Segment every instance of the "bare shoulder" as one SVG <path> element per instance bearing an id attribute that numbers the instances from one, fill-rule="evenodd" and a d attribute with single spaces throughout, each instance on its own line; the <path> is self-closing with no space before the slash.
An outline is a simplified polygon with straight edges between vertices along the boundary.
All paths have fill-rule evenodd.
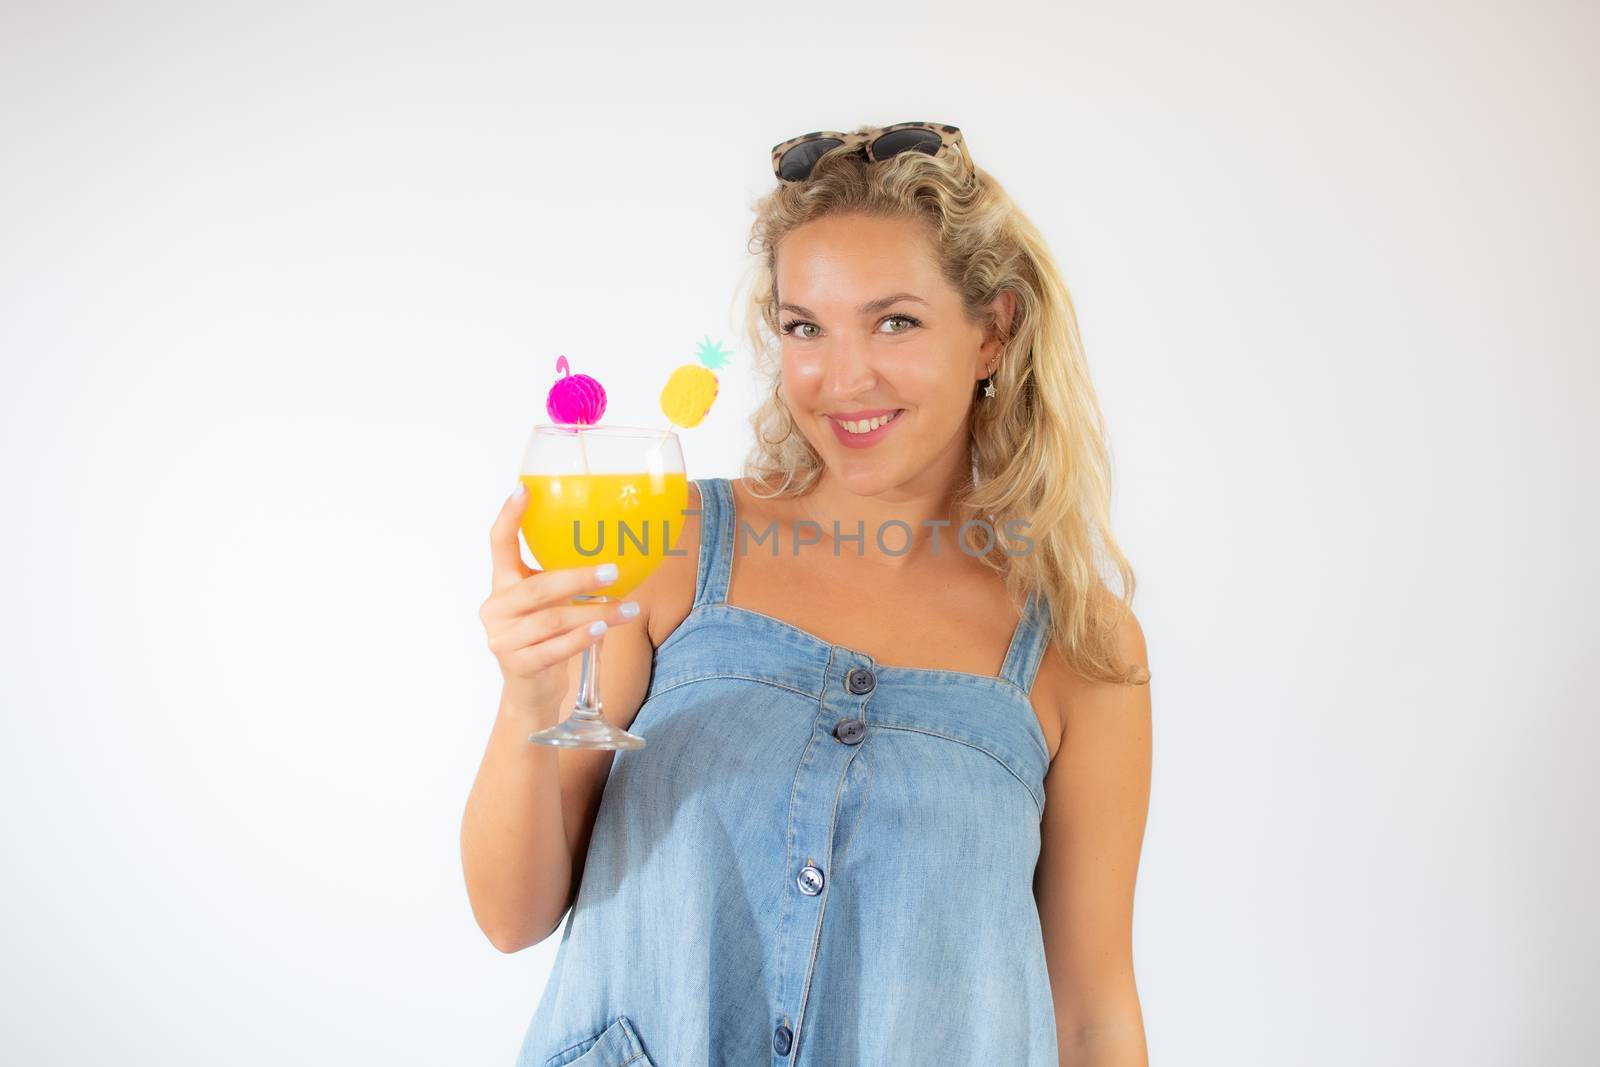
<path id="1" fill-rule="evenodd" d="M 633 598 L 641 604 L 641 621 L 653 647 L 659 647 L 682 622 L 692 609 L 699 558 L 701 500 L 698 488 L 691 479 L 688 488 L 687 514 L 678 521 L 681 531 L 672 550 L 657 569 L 634 591 Z"/>
<path id="2" fill-rule="evenodd" d="M 1050 642 L 1041 663 L 1039 683 L 1036 693 L 1052 714 L 1059 728 L 1057 747 L 1050 752 L 1052 764 L 1073 735 L 1075 722 L 1081 735 L 1092 723 L 1113 726 L 1119 718 L 1123 727 L 1138 733 L 1146 733 L 1139 727 L 1150 715 L 1148 652 L 1142 626 L 1130 608 L 1121 615 L 1114 632 L 1115 653 L 1119 664 L 1137 666 L 1133 676 L 1141 681 L 1137 684 L 1098 681 L 1085 677 L 1070 665 L 1056 642 Z M 1106 600 L 1115 609 L 1114 597 Z"/>

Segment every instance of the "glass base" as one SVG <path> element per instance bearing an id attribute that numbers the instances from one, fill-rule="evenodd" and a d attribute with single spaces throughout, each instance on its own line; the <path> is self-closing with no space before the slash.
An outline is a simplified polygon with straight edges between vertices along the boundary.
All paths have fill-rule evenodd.
<path id="1" fill-rule="evenodd" d="M 562 747 L 606 750 L 645 748 L 645 739 L 613 726 L 598 718 L 591 719 L 574 714 L 556 725 L 529 735 L 528 742 Z"/>

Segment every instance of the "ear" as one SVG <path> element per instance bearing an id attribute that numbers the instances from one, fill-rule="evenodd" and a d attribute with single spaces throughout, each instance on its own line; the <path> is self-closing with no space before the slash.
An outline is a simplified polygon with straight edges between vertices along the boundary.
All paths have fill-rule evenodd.
<path id="1" fill-rule="evenodd" d="M 990 363 L 998 360 L 1004 347 L 1002 338 L 1009 336 L 1016 306 L 1015 295 L 1007 290 L 1000 293 L 989 306 L 994 319 L 993 323 L 985 327 L 984 340 L 980 348 L 979 379 L 987 376 L 987 367 Z"/>

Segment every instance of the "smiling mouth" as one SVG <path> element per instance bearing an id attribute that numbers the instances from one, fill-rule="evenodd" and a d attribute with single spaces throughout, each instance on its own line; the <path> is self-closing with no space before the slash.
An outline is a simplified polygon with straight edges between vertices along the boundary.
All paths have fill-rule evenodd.
<path id="1" fill-rule="evenodd" d="M 864 420 L 840 420 L 827 416 L 845 432 L 856 435 L 866 434 L 897 419 L 904 409 L 898 409 L 889 415 L 876 417 Z"/>

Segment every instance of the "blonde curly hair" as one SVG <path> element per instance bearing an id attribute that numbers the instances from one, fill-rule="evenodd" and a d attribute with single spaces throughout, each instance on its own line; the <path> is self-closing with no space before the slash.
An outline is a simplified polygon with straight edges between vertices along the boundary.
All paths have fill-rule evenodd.
<path id="1" fill-rule="evenodd" d="M 756 497 L 801 496 L 817 484 L 824 462 L 797 428 L 782 393 L 775 250 L 786 235 L 806 223 L 829 216 L 853 214 L 918 222 L 931 236 L 942 274 L 959 294 L 969 323 L 995 329 L 1004 342 L 995 377 L 998 396 L 978 402 L 982 389 L 973 389 L 970 481 L 957 490 L 953 528 L 968 520 L 985 520 L 995 531 L 987 553 L 971 555 L 1003 575 L 1014 609 L 1020 614 L 1030 590 L 1048 602 L 1053 641 L 1073 671 L 1094 681 L 1142 684 L 1150 679 L 1144 664 L 1119 664 L 1115 631 L 1132 606 L 1134 571 L 1110 533 L 1110 462 L 1103 419 L 1090 378 L 1071 297 L 1039 231 L 990 174 L 947 153 L 906 152 L 871 164 L 857 146 L 845 145 L 821 155 L 805 182 L 780 182 L 752 205 L 755 215 L 748 250 L 754 256 L 745 287 L 744 328 L 766 396 L 750 419 L 755 441 L 742 467 Z M 1121 595 L 1108 589 L 1096 561 L 1097 545 L 1120 578 Z M 990 304 L 1009 290 L 1016 305 L 1009 323 L 998 322 Z M 1016 547 L 1006 531 L 1012 520 L 1022 520 L 1033 548 Z"/>

